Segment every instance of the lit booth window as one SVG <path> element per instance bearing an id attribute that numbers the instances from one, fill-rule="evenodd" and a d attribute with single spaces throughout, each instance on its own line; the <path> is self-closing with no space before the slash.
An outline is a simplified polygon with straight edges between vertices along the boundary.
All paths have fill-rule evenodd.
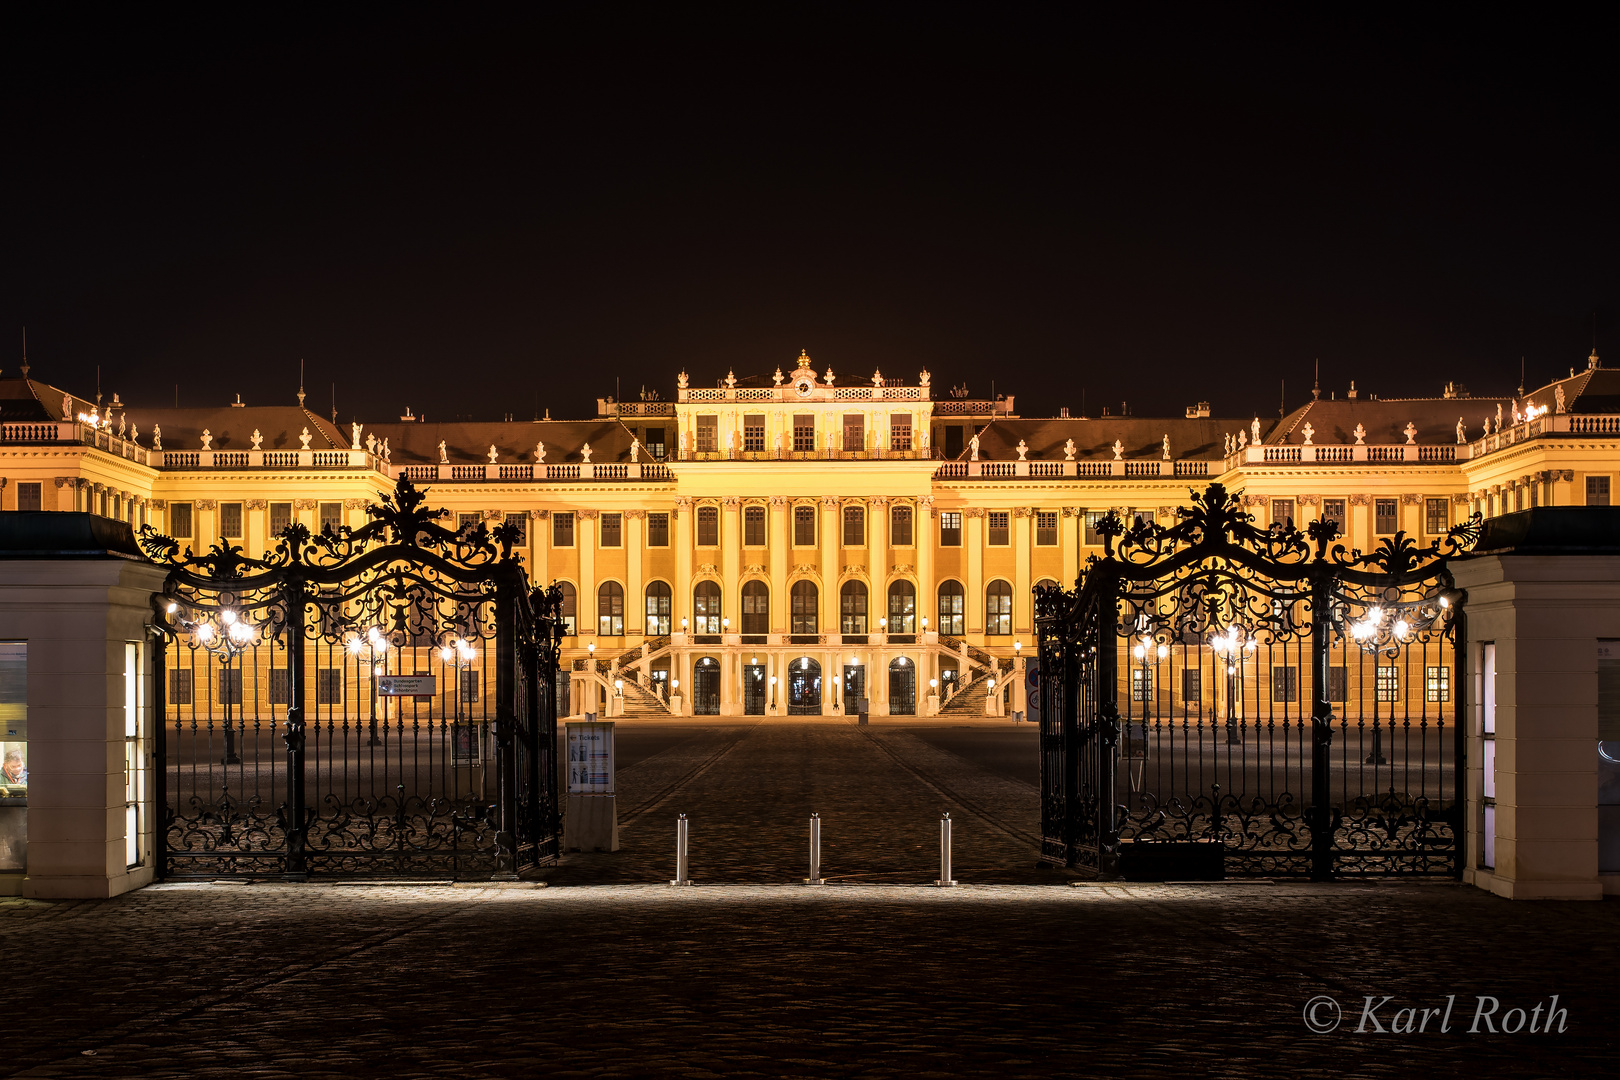
<path id="1" fill-rule="evenodd" d="M 2 642 L 0 646 L 0 872 L 26 870 L 28 767 L 27 675 L 27 644 L 22 642 Z"/>

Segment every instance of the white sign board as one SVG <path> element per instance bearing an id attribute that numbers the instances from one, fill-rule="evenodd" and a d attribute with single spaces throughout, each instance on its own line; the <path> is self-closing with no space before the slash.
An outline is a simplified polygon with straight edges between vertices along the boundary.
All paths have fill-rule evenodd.
<path id="1" fill-rule="evenodd" d="M 377 678 L 378 696 L 432 696 L 436 694 L 436 677 L 432 675 L 384 675 Z"/>
<path id="2" fill-rule="evenodd" d="M 567 774 L 567 794 L 614 794 L 613 722 L 579 723 L 566 724 Z"/>

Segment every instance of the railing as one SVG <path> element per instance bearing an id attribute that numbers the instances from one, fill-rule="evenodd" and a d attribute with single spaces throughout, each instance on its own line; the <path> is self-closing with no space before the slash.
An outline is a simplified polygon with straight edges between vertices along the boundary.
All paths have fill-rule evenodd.
<path id="1" fill-rule="evenodd" d="M 968 476 L 968 462 L 953 461 L 944 463 L 936 469 L 935 475 L 936 479 L 964 478 Z"/>
<path id="2" fill-rule="evenodd" d="M 167 450 L 151 455 L 164 468 L 202 469 L 219 468 L 306 468 L 311 467 L 381 469 L 376 456 L 364 450 L 222 450 L 208 449 L 204 450 Z"/>
<path id="3" fill-rule="evenodd" d="M 1620 435 L 1620 416 L 1612 415 L 1567 415 L 1568 431 L 1573 434 L 1594 435 Z"/>
<path id="4" fill-rule="evenodd" d="M 1012 398 L 999 401 L 992 401 L 985 399 L 955 399 L 935 400 L 932 411 L 935 416 L 967 415 L 980 416 L 1005 415 L 1012 412 Z"/>
<path id="5" fill-rule="evenodd" d="M 72 439 L 71 433 L 64 435 L 61 429 L 76 426 L 71 424 L 41 423 L 7 423 L 0 426 L 0 440 L 8 443 L 19 442 L 45 442 L 68 441 Z"/>
<path id="6" fill-rule="evenodd" d="M 264 466 L 269 467 L 295 467 L 299 465 L 299 451 L 266 451 L 264 455 Z"/>
<path id="7" fill-rule="evenodd" d="M 199 451 L 164 451 L 163 456 L 163 466 L 168 468 L 183 467 L 199 467 L 201 455 Z"/>
<path id="8" fill-rule="evenodd" d="M 1294 446 L 1263 446 L 1265 463 L 1297 463 L 1301 461 L 1301 448 Z"/>
<path id="9" fill-rule="evenodd" d="M 402 467 L 402 473 L 405 477 L 414 481 L 423 480 L 436 480 L 438 476 L 438 466 L 432 465 L 412 465 Z"/>
<path id="10" fill-rule="evenodd" d="M 776 390 L 764 388 L 742 388 L 736 390 L 735 400 L 744 402 L 751 401 L 770 401 L 776 398 Z"/>
<path id="11" fill-rule="evenodd" d="M 1105 461 L 1101 462 L 1076 462 L 1076 473 L 1077 477 L 1097 478 L 1110 476 L 1113 472 L 1112 463 Z"/>
<path id="12" fill-rule="evenodd" d="M 452 465 L 450 478 L 454 480 L 475 479 L 484 479 L 487 474 L 483 465 Z"/>
<path id="13" fill-rule="evenodd" d="M 499 465 L 499 480 L 528 480 L 533 479 L 534 465 L 513 465 Z"/>
<path id="14" fill-rule="evenodd" d="M 645 480 L 671 480 L 675 478 L 668 464 L 659 463 L 648 463 L 641 466 L 641 478 Z"/>
<path id="15" fill-rule="evenodd" d="M 695 388 L 684 391 L 687 402 L 725 402 L 727 394 L 725 390 L 720 388 Z"/>
<path id="16" fill-rule="evenodd" d="M 245 467 L 249 465 L 249 451 L 216 451 L 213 455 L 213 464 L 217 467 Z"/>
<path id="17" fill-rule="evenodd" d="M 349 463 L 349 451 L 313 451 L 313 465 L 317 467 L 346 467 Z"/>
<path id="18" fill-rule="evenodd" d="M 623 416 L 672 416 L 676 414 L 675 403 L 661 401 L 659 402 L 614 402 L 613 407 L 616 415 Z"/>
<path id="19" fill-rule="evenodd" d="M 1130 477 L 1158 477 L 1160 473 L 1161 461 L 1125 461 L 1125 476 Z"/>
<path id="20" fill-rule="evenodd" d="M 621 480 L 629 478 L 629 466 L 625 464 L 603 464 L 593 466 L 594 479 L 600 479 Z"/>
<path id="21" fill-rule="evenodd" d="M 1450 463 L 1456 461 L 1456 447 L 1451 445 L 1445 446 L 1420 446 L 1418 456 L 1419 462 L 1439 462 Z"/>
<path id="22" fill-rule="evenodd" d="M 545 475 L 547 480 L 579 480 L 581 473 L 581 466 L 576 464 L 545 465 Z"/>
<path id="23" fill-rule="evenodd" d="M 1322 447 L 1314 447 L 1316 461 L 1322 463 L 1348 463 L 1352 461 L 1354 456 L 1352 446 L 1324 446 Z"/>
<path id="24" fill-rule="evenodd" d="M 987 477 L 1010 477 L 1015 475 L 1015 467 L 1013 462 L 983 462 L 981 466 L 981 475 Z"/>
<path id="25" fill-rule="evenodd" d="M 1174 462 L 1173 476 L 1177 478 L 1196 477 L 1207 477 L 1209 463 L 1205 461 L 1197 461 L 1190 460 Z"/>
<path id="26" fill-rule="evenodd" d="M 10 422 L 0 425 L 0 443 L 76 443 L 92 446 L 112 454 L 147 465 L 153 464 L 151 451 L 105 428 L 98 428 L 75 420 L 55 421 Z"/>
<path id="27" fill-rule="evenodd" d="M 1032 477 L 1045 478 L 1061 478 L 1064 474 L 1064 464 L 1060 462 L 1030 462 L 1028 475 Z"/>
<path id="28" fill-rule="evenodd" d="M 1404 448 L 1400 446 L 1368 446 L 1367 451 L 1367 460 L 1376 463 L 1390 463 L 1403 461 L 1405 457 Z"/>

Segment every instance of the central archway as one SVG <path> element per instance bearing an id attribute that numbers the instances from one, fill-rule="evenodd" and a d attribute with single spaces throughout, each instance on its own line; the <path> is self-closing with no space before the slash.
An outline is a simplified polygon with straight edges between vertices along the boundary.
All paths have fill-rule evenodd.
<path id="1" fill-rule="evenodd" d="M 788 693 L 788 715 L 819 715 L 821 711 L 822 691 L 820 663 L 807 656 L 795 659 L 790 663 L 787 675 Z"/>

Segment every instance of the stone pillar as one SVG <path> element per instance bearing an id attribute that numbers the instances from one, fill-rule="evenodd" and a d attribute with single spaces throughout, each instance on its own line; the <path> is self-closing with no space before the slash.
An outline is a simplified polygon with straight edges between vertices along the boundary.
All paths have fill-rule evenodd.
<path id="1" fill-rule="evenodd" d="M 839 546 L 842 538 L 837 529 L 837 520 L 839 501 L 836 497 L 822 497 L 818 525 L 818 547 L 820 556 L 822 588 L 821 604 L 823 633 L 836 633 L 840 630 L 839 611 Z"/>
<path id="2" fill-rule="evenodd" d="M 594 640 L 599 628 L 597 586 L 595 576 L 594 557 L 597 540 L 597 520 L 600 512 L 595 509 L 580 509 L 576 511 L 577 526 L 575 539 L 578 555 L 579 576 L 578 591 L 578 627 L 581 637 L 589 636 L 589 640 Z"/>
<path id="3" fill-rule="evenodd" d="M 644 534 L 646 514 L 644 509 L 625 510 L 626 527 L 625 548 L 626 568 L 626 634 L 632 636 L 645 633 L 646 603 L 644 592 L 644 568 L 646 551 Z"/>
<path id="4" fill-rule="evenodd" d="M 776 633 L 787 633 L 791 626 L 791 602 L 788 576 L 789 558 L 789 546 L 786 521 L 788 501 L 786 497 L 775 496 L 770 499 L 767 521 L 767 544 L 772 601 L 771 630 Z"/>
<path id="5" fill-rule="evenodd" d="M 1083 541 L 1084 509 L 1077 507 L 1062 507 L 1061 514 L 1062 531 L 1060 535 L 1060 542 L 1062 546 L 1062 556 L 1063 576 L 1059 583 L 1065 589 L 1073 588 L 1079 569 L 1081 548 Z"/>
<path id="6" fill-rule="evenodd" d="M 965 607 L 966 633 L 983 635 L 985 631 L 985 584 L 983 570 L 984 548 L 984 509 L 977 507 L 968 507 L 963 511 L 966 530 L 964 549 L 966 556 Z"/>
<path id="7" fill-rule="evenodd" d="M 550 511 L 541 509 L 530 509 L 529 514 L 529 571 L 532 585 L 536 587 L 548 587 L 551 583 L 548 558 L 551 538 L 550 533 Z"/>
<path id="8" fill-rule="evenodd" d="M 868 575 L 872 591 L 872 599 L 875 605 L 872 621 L 879 632 L 883 630 L 882 620 L 888 615 L 887 584 L 888 579 L 887 518 L 888 499 L 876 496 L 867 501 L 867 535 Z M 899 632 L 894 628 L 890 627 L 888 632 Z"/>
<path id="9" fill-rule="evenodd" d="M 724 497 L 721 502 L 720 518 L 722 610 L 724 615 L 732 620 L 731 632 L 740 633 L 742 613 L 740 591 L 741 581 L 740 542 L 740 499 L 736 497 Z M 777 598 L 771 597 L 773 604 Z"/>
<path id="10" fill-rule="evenodd" d="M 1028 638 L 1032 631 L 1032 588 L 1031 569 L 1033 534 L 1031 527 L 1034 511 L 1027 507 L 1015 507 L 1012 511 L 1013 541 L 1015 568 L 1013 587 L 1013 597 L 1012 626 L 1016 637 Z"/>
<path id="11" fill-rule="evenodd" d="M 937 541 L 937 527 L 934 515 L 932 496 L 918 499 L 914 516 L 913 535 L 915 546 L 918 589 L 918 633 L 925 632 L 920 619 L 925 615 L 929 618 L 928 631 L 937 632 L 939 628 L 939 613 L 937 609 L 938 584 L 934 576 L 934 552 Z M 919 696 L 926 690 L 926 683 L 919 680 Z"/>
<path id="12" fill-rule="evenodd" d="M 672 514 L 675 525 L 676 574 L 672 589 L 672 628 L 677 632 L 681 632 L 690 618 L 692 608 L 694 521 L 693 503 L 689 497 L 676 498 Z M 687 699 L 691 699 L 691 687 L 688 687 Z"/>

